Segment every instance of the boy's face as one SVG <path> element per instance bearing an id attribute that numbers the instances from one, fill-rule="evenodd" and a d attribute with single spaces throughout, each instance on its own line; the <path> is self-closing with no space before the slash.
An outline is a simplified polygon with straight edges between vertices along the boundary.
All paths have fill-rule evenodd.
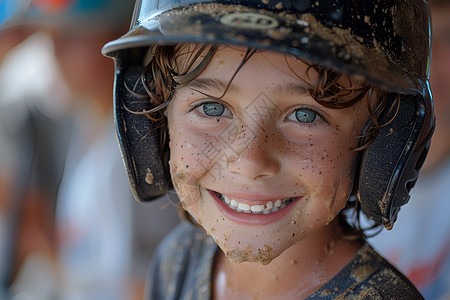
<path id="1" fill-rule="evenodd" d="M 206 68 L 195 80 L 178 89 L 168 109 L 171 157 L 170 162 L 172 181 L 183 206 L 213 238 L 232 262 L 256 261 L 267 263 L 295 244 L 299 243 L 307 237 L 319 233 L 339 212 L 345 205 L 352 187 L 356 155 L 352 149 L 358 145 L 358 139 L 368 118 L 367 100 L 347 109 L 331 109 L 321 106 L 308 94 L 306 87 L 315 80 L 315 71 L 306 74 L 307 66 L 294 58 L 271 52 L 256 52 L 237 74 L 227 92 L 219 101 L 210 96 L 220 97 L 241 62 L 246 51 L 241 48 L 221 47 Z"/>

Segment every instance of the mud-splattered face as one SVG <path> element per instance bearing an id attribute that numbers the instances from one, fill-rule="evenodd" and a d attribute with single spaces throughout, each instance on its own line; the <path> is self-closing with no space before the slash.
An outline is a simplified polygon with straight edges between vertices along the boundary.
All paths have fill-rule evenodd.
<path id="1" fill-rule="evenodd" d="M 315 74 L 311 71 L 306 75 L 307 66 L 294 58 L 267 51 L 255 53 L 237 74 L 224 97 L 218 100 L 206 95 L 221 96 L 245 54 L 245 49 L 225 47 L 219 49 L 205 70 L 193 81 L 177 90 L 174 98 L 168 108 L 171 153 L 170 164 L 173 183 L 184 207 L 204 228 L 213 238 L 230 260 L 234 262 L 246 261 L 268 263 L 290 247 L 329 223 L 345 205 L 351 190 L 356 154 L 351 148 L 357 147 L 357 140 L 368 117 L 366 101 L 347 109 L 328 109 L 318 104 L 306 91 L 307 84 L 292 72 L 309 82 L 313 82 Z"/>

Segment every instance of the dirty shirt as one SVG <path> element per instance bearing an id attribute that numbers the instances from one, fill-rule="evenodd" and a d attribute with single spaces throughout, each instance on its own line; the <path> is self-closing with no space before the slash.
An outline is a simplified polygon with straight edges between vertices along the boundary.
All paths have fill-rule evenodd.
<path id="1" fill-rule="evenodd" d="M 186 222 L 182 222 L 161 243 L 153 256 L 149 271 L 146 289 L 146 299 L 155 300 L 212 300 L 212 283 L 214 258 L 219 248 L 211 237 L 207 236 L 202 230 Z M 379 255 L 375 251 L 368 243 L 364 243 L 355 256 L 339 273 L 321 288 L 305 299 L 424 299 L 409 280 Z"/>

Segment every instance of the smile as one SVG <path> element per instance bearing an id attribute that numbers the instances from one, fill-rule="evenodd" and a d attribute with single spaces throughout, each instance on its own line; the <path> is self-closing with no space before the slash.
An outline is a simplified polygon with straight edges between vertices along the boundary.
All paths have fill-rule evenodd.
<path id="1" fill-rule="evenodd" d="M 275 201 L 269 201 L 264 204 L 252 205 L 245 203 L 236 201 L 235 199 L 231 199 L 225 195 L 215 192 L 221 201 L 225 203 L 228 207 L 237 212 L 243 213 L 254 214 L 270 214 L 282 209 L 294 201 L 295 197 L 284 199 L 279 199 Z"/>
<path id="2" fill-rule="evenodd" d="M 259 197 L 255 195 L 249 195 L 249 199 L 238 197 L 227 196 L 215 191 L 208 190 L 209 193 L 215 201 L 218 208 L 224 217 L 236 223 L 247 225 L 265 225 L 276 222 L 281 219 L 290 212 L 303 197 L 279 198 L 265 198 L 268 200 L 264 200 L 264 197 Z"/>

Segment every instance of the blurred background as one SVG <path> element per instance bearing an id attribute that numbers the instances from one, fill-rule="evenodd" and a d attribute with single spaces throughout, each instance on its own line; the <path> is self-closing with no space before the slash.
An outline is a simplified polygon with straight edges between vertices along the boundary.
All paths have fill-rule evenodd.
<path id="1" fill-rule="evenodd" d="M 132 197 L 114 133 L 112 104 L 113 92 L 113 62 L 101 55 L 100 50 L 105 43 L 128 31 L 134 0 L 0 0 L 0 299 L 109 299 L 142 299 L 147 268 L 153 251 L 163 236 L 178 223 L 177 211 L 166 196 L 148 204 L 137 203 Z M 392 231 L 384 231 L 368 241 L 411 279 L 427 299 L 450 299 L 450 194 L 447 187 L 450 183 L 450 0 L 432 0 L 433 54 L 431 69 L 431 86 L 436 107 L 437 127 L 430 153 L 410 201 L 400 212 L 399 218 Z"/>
<path id="2" fill-rule="evenodd" d="M 103 44 L 127 32 L 134 4 L 133 0 L 0 0 L 0 299 L 142 299 L 147 268 L 153 251 L 160 240 L 178 221 L 176 210 L 167 197 L 148 204 L 140 204 L 133 199 L 115 136 L 113 121 L 113 61 L 100 55 Z"/>

